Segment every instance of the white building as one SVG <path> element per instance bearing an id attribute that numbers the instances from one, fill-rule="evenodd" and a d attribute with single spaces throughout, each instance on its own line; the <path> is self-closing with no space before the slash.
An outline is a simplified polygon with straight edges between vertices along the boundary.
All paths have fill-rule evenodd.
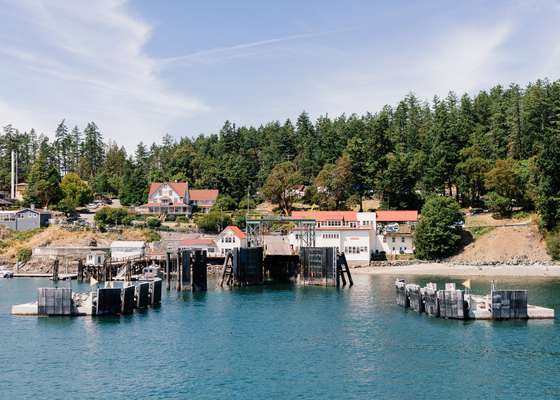
<path id="1" fill-rule="evenodd" d="M 216 241 L 218 252 L 222 257 L 224 256 L 233 249 L 236 248 L 247 247 L 247 242 L 246 235 L 241 229 L 236 226 L 228 226 L 217 236 Z"/>
<path id="2" fill-rule="evenodd" d="M 158 215 L 163 214 L 190 216 L 193 210 L 201 212 L 208 213 L 216 201 L 220 191 L 213 189 L 190 189 L 188 182 L 157 182 L 150 185 L 148 197 L 148 203 L 136 208 L 138 212 L 144 214 L 154 214 Z"/>
<path id="3" fill-rule="evenodd" d="M 413 253 L 413 229 L 417 219 L 417 211 L 390 211 L 368 212 L 342 211 L 294 211 L 291 217 L 302 219 L 312 219 L 316 221 L 315 228 L 316 232 L 315 243 L 316 247 L 336 247 L 340 251 L 345 253 L 347 260 L 352 261 L 369 261 L 372 256 L 384 252 L 388 255 Z M 291 245 L 297 251 L 300 245 L 301 233 L 296 227 L 289 235 Z"/>
<path id="4" fill-rule="evenodd" d="M 399 210 L 397 211 L 377 211 L 377 236 L 376 251 L 383 252 L 388 256 L 392 256 L 404 254 L 411 254 L 415 251 L 413 243 L 415 226 L 418 218 L 418 211 L 411 211 Z"/>
<path id="5" fill-rule="evenodd" d="M 112 241 L 110 248 L 111 254 L 111 258 L 115 260 L 129 259 L 132 258 L 141 257 L 145 255 L 145 250 L 146 246 L 144 241 Z"/>
<path id="6" fill-rule="evenodd" d="M 221 257 L 221 256 L 217 247 L 215 240 L 210 238 L 197 238 L 195 239 L 184 239 L 179 242 L 178 247 L 181 249 L 193 251 L 200 250 L 205 251 L 207 257 L 212 258 Z"/>

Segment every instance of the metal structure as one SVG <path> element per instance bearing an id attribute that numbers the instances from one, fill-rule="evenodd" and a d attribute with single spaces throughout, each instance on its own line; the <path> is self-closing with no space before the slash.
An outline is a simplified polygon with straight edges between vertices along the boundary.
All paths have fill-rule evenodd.
<path id="1" fill-rule="evenodd" d="M 294 224 L 298 232 L 299 248 L 308 247 L 315 247 L 316 229 L 315 231 L 316 223 L 315 219 L 303 219 L 279 216 L 266 216 L 262 217 L 252 218 L 247 217 L 246 223 L 247 247 L 264 247 L 264 234 L 271 231 L 271 229 L 274 225 L 285 224 Z"/>

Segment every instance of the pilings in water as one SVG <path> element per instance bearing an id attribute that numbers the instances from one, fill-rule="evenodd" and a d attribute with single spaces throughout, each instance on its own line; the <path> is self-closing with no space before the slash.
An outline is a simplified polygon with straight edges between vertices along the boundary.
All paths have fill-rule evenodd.
<path id="1" fill-rule="evenodd" d="M 456 288 L 454 283 L 447 283 L 444 290 L 438 290 L 436 283 L 429 283 L 423 288 L 416 284 L 407 284 L 403 279 L 396 279 L 395 284 L 396 303 L 403 308 L 409 308 L 420 313 L 424 312 L 430 316 L 451 319 L 463 320 L 468 319 L 493 319 L 498 320 L 521 319 L 554 319 L 554 310 L 542 307 L 527 305 L 527 290 L 496 290 L 493 286 L 490 295 L 485 296 L 472 294 Z"/>
<path id="2" fill-rule="evenodd" d="M 166 289 L 170 290 L 172 286 L 173 276 L 175 279 L 175 287 L 177 291 L 189 290 L 196 291 L 207 291 L 207 263 L 206 252 L 201 250 L 189 251 L 181 249 L 175 253 L 167 252 L 166 257 L 166 267 L 165 271 Z"/>

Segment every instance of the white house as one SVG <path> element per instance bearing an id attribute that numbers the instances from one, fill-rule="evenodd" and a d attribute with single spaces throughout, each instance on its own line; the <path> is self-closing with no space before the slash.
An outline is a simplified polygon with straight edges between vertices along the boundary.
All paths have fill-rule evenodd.
<path id="1" fill-rule="evenodd" d="M 295 218 L 315 220 L 315 228 L 316 232 L 315 243 L 317 247 L 336 247 L 339 251 L 344 252 L 348 261 L 369 261 L 373 255 L 384 252 L 388 255 L 403 254 L 413 254 L 413 234 L 418 215 L 417 211 L 389 211 L 367 212 L 343 211 L 294 211 L 291 216 Z M 296 228 L 290 234 L 290 243 L 296 251 L 300 248 L 301 231 Z"/>
<path id="2" fill-rule="evenodd" d="M 376 248 L 377 252 L 384 252 L 388 255 L 411 254 L 415 251 L 413 243 L 415 227 L 418 219 L 418 211 L 413 211 L 397 210 L 395 211 L 377 211 L 377 239 Z"/>
<path id="3" fill-rule="evenodd" d="M 228 226 L 217 236 L 216 241 L 218 251 L 221 256 L 224 256 L 233 249 L 236 248 L 247 247 L 247 241 L 246 234 L 241 229 L 236 226 Z"/>
<path id="4" fill-rule="evenodd" d="M 128 259 L 132 258 L 141 257 L 145 255 L 145 250 L 146 246 L 144 241 L 113 241 L 110 246 L 111 256 L 112 259 Z"/>
<path id="5" fill-rule="evenodd" d="M 366 212 L 360 213 L 353 211 L 294 211 L 291 217 L 302 219 L 314 219 L 316 232 L 315 241 L 316 246 L 321 247 L 336 247 L 339 251 L 344 252 L 348 260 L 361 261 L 369 261 L 371 255 L 375 249 L 375 240 L 376 218 L 375 213 L 371 212 Z M 296 228 L 290 234 L 290 243 L 296 250 L 299 249 L 301 232 Z"/>
<path id="6" fill-rule="evenodd" d="M 214 204 L 220 192 L 215 189 L 190 189 L 187 182 L 157 182 L 150 185 L 148 199 L 148 203 L 137 208 L 137 211 L 144 214 L 159 214 L 182 215 L 189 216 L 195 208 L 203 212 L 207 213 Z"/>

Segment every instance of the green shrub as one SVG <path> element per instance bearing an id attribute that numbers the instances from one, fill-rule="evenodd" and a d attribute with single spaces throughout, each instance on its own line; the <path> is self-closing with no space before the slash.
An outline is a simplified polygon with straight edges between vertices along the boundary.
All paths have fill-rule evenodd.
<path id="1" fill-rule="evenodd" d="M 195 216 L 195 221 L 199 229 L 205 232 L 212 233 L 216 233 L 227 226 L 232 224 L 231 217 L 225 213 L 214 211 L 212 211 L 206 214 L 199 214 Z"/>
<path id="2" fill-rule="evenodd" d="M 118 208 L 104 207 L 95 214 L 94 219 L 97 225 L 102 228 L 107 226 L 116 225 L 130 225 L 135 216 L 128 214 L 128 209 L 124 207 Z"/>
<path id="3" fill-rule="evenodd" d="M 179 223 L 184 223 L 188 222 L 188 220 L 186 216 L 182 215 L 178 215 L 177 217 L 176 215 L 175 221 Z"/>
<path id="4" fill-rule="evenodd" d="M 154 242 L 162 240 L 160 234 L 155 231 L 151 230 L 150 230 L 146 232 L 145 237 L 146 242 Z"/>
<path id="5" fill-rule="evenodd" d="M 166 214 L 165 220 L 171 222 L 176 221 L 176 216 L 173 214 L 168 214 L 167 216 Z"/>
<path id="6" fill-rule="evenodd" d="M 496 227 L 486 226 L 474 226 L 476 227 L 472 227 L 468 228 L 468 230 L 472 235 L 474 239 L 477 239 L 486 234 L 494 230 L 495 228 Z"/>
<path id="7" fill-rule="evenodd" d="M 549 254 L 553 260 L 560 260 L 560 232 L 557 228 L 557 230 L 551 231 L 546 234 L 546 241 L 547 249 Z"/>
<path id="8" fill-rule="evenodd" d="M 26 262 L 30 260 L 32 255 L 32 250 L 28 247 L 21 247 L 17 252 L 17 260 L 20 262 Z"/>
<path id="9" fill-rule="evenodd" d="M 151 217 L 146 220 L 146 225 L 150 228 L 156 228 L 161 226 L 161 222 L 158 218 L 152 217 Z"/>

